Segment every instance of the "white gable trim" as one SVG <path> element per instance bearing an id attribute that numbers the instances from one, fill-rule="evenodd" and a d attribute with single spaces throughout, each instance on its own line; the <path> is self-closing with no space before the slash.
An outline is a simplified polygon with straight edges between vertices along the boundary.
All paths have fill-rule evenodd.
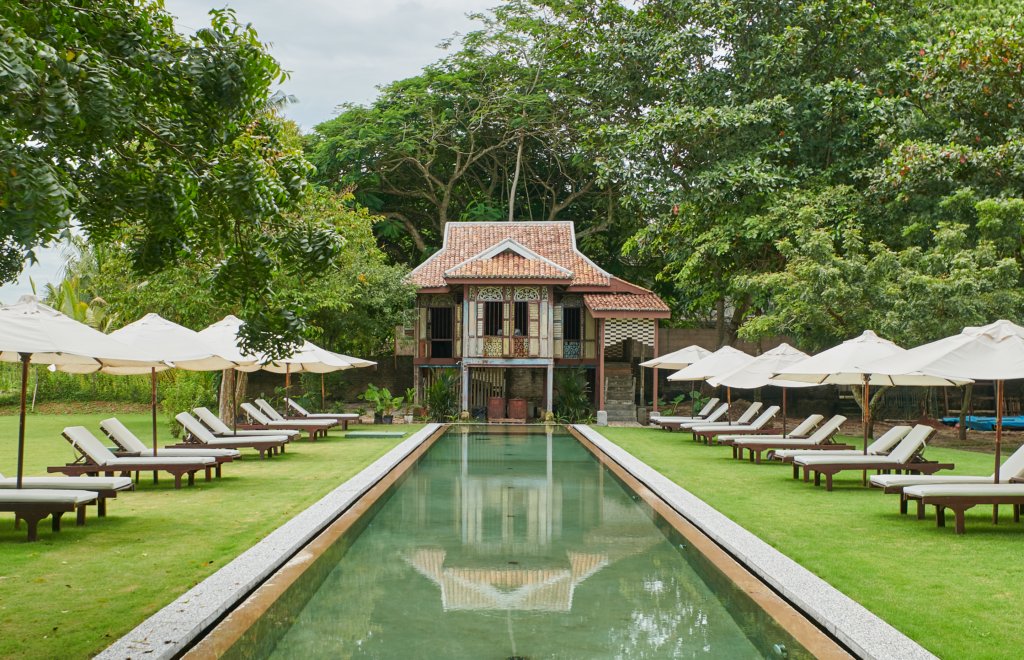
<path id="1" fill-rule="evenodd" d="M 511 238 L 506 238 L 480 253 L 473 256 L 445 271 L 445 276 L 449 275 L 460 268 L 474 261 L 493 258 L 506 250 L 510 250 L 531 261 L 539 261 L 571 277 L 573 272 L 536 253 L 520 243 Z"/>

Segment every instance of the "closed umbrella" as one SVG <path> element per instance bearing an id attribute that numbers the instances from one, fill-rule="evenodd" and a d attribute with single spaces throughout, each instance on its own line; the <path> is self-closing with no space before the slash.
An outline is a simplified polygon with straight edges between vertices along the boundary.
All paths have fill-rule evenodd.
<path id="1" fill-rule="evenodd" d="M 791 388 L 815 387 L 815 383 L 792 381 L 772 378 L 779 370 L 808 358 L 809 356 L 785 343 L 781 345 L 764 353 L 750 361 L 722 374 L 708 379 L 709 384 L 716 386 L 723 385 L 743 389 L 754 389 L 769 385 L 782 388 L 783 398 L 783 436 L 787 434 L 786 409 L 786 389 Z"/>
<path id="2" fill-rule="evenodd" d="M 195 331 L 167 320 L 154 313 L 150 313 L 137 321 L 110 334 L 110 336 L 128 345 L 173 364 L 175 368 L 193 371 L 207 371 L 222 370 L 234 367 L 235 363 L 218 355 L 215 350 L 205 345 L 199 335 Z M 158 368 L 150 368 L 152 401 L 152 427 L 154 456 L 157 456 L 157 408 L 156 373 Z M 101 370 L 108 373 L 128 373 L 125 367 L 105 367 Z"/>
<path id="3" fill-rule="evenodd" d="M 711 355 L 713 352 L 696 345 L 692 345 L 687 347 L 659 357 L 640 363 L 641 367 L 650 367 L 654 369 L 654 411 L 657 412 L 657 391 L 658 375 L 657 370 L 660 368 L 683 369 Z M 693 389 L 691 383 L 691 399 Z"/>
<path id="4" fill-rule="evenodd" d="M 725 346 L 703 359 L 669 376 L 668 380 L 672 381 L 695 380 L 706 380 L 715 376 L 731 371 L 752 361 L 753 357 L 734 348 Z M 727 387 L 727 404 L 730 410 L 730 420 L 731 418 L 731 388 Z"/>
<path id="5" fill-rule="evenodd" d="M 51 364 L 73 373 L 92 373 L 106 367 L 132 369 L 165 369 L 167 365 L 150 355 L 76 321 L 45 305 L 34 296 L 25 295 L 14 305 L 0 307 L 0 361 L 22 362 L 22 381 L 17 474 L 17 489 L 22 487 L 28 371 L 30 364 Z"/>
<path id="6" fill-rule="evenodd" d="M 1002 431 L 1002 415 L 1003 385 L 1005 380 L 1024 378 L 1024 328 L 1006 320 L 1000 320 L 982 327 L 965 327 L 960 334 L 914 348 L 897 357 L 888 360 L 866 363 L 863 367 L 896 377 L 903 372 L 919 372 L 946 379 L 962 382 L 969 380 L 992 380 L 996 382 L 996 445 L 994 482 L 999 483 Z"/>
<path id="7" fill-rule="evenodd" d="M 895 358 L 907 351 L 889 340 L 879 337 L 872 330 L 866 330 L 860 335 L 841 344 L 793 365 L 780 369 L 774 377 L 792 381 L 808 382 L 818 384 L 863 385 L 863 431 L 864 455 L 867 449 L 869 414 L 870 390 L 871 385 L 880 386 L 906 385 L 910 386 L 953 385 L 961 382 L 914 372 L 899 374 L 886 374 L 865 369 L 862 365 Z"/>

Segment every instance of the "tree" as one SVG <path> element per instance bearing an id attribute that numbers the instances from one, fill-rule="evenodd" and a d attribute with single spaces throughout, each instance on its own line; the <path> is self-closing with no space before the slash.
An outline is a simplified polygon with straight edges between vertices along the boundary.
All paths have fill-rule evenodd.
<path id="1" fill-rule="evenodd" d="M 188 38 L 175 32 L 172 18 L 156 0 L 101 0 L 84 4 L 69 0 L 21 1 L 0 5 L 0 225 L 5 266 L 13 251 L 34 259 L 33 248 L 66 237 L 73 217 L 95 243 L 122 243 L 134 272 L 150 275 L 198 256 L 220 262 L 214 277 L 205 285 L 219 301 L 234 301 L 249 322 L 246 341 L 273 354 L 287 349 L 286 342 L 301 340 L 305 320 L 269 283 L 283 273 L 309 279 L 325 273 L 339 250 L 327 228 L 286 215 L 304 193 L 310 168 L 299 150 L 288 146 L 269 89 L 287 77 L 250 26 L 240 26 L 229 9 L 211 11 L 211 26 Z M 3 276 L 10 280 L 14 269 L 4 267 Z"/>

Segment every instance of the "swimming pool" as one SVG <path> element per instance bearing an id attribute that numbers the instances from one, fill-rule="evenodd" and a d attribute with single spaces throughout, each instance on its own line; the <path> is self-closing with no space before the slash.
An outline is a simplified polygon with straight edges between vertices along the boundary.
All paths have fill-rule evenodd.
<path id="1" fill-rule="evenodd" d="M 743 569 L 587 442 L 561 427 L 455 427 L 438 435 L 287 564 L 185 656 L 189 658 L 254 658 L 493 659 L 774 658 L 850 657 Z"/>

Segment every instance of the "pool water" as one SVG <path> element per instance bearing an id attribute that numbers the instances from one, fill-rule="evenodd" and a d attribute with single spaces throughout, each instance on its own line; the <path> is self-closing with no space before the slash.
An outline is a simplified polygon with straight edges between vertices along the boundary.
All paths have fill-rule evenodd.
<path id="1" fill-rule="evenodd" d="M 504 430 L 452 426 L 362 518 L 306 571 L 223 657 L 287 659 L 502 660 L 512 658 L 576 660 L 688 658 L 812 658 L 804 648 L 600 462 L 585 446 L 560 427 L 532 427 Z"/>

